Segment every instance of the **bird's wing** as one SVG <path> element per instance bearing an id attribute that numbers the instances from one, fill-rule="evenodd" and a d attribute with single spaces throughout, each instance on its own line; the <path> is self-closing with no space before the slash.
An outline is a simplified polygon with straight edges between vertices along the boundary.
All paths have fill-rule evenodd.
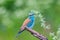
<path id="1" fill-rule="evenodd" d="M 28 17 L 23 23 L 22 27 L 23 26 L 26 26 L 30 21 L 30 19 Z"/>

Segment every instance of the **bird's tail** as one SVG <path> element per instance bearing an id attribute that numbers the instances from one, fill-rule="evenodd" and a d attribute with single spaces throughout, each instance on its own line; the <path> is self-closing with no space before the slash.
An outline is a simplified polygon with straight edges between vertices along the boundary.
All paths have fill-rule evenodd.
<path id="1" fill-rule="evenodd" d="M 16 36 L 16 38 L 21 34 L 24 30 L 21 31 L 20 30 Z"/>

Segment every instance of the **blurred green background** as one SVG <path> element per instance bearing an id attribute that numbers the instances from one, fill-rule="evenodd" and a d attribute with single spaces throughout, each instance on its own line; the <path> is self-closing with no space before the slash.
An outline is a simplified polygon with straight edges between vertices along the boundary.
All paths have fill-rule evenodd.
<path id="1" fill-rule="evenodd" d="M 44 16 L 45 17 L 47 22 L 51 25 L 53 33 L 54 31 L 56 35 L 58 35 L 57 32 L 57 31 L 60 26 L 59 27 L 60 23 L 60 0 L 0 0 L 0 40 L 38 40 L 38 39 L 32 36 L 28 31 L 24 31 L 17 39 L 15 37 L 17 33 L 20 28 L 20 26 L 21 26 L 23 22 L 28 16 L 29 11 L 33 9 L 34 10 L 39 10 L 37 11 L 41 12 L 42 16 L 43 14 Z M 48 33 L 44 31 L 42 27 L 41 26 L 41 25 L 38 20 L 40 19 L 38 18 L 36 18 L 36 20 L 35 27 L 33 29 L 42 34 L 46 36 L 46 38 L 47 36 L 49 40 L 52 40 L 52 36 L 51 38 Z M 56 40 L 60 40 L 60 39 L 59 39 Z M 60 36 L 58 37 L 60 38 Z M 36 28 L 37 28 L 37 29 L 36 30 Z M 59 33 L 59 35 L 60 35 L 60 34 Z"/>

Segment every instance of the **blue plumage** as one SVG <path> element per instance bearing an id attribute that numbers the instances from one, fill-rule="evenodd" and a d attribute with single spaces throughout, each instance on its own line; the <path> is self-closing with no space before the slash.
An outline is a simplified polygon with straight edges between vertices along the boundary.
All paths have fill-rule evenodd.
<path id="1" fill-rule="evenodd" d="M 28 28 L 33 28 L 35 22 L 35 18 L 34 15 L 32 15 L 28 17 L 30 20 L 30 21 L 27 25 Z"/>

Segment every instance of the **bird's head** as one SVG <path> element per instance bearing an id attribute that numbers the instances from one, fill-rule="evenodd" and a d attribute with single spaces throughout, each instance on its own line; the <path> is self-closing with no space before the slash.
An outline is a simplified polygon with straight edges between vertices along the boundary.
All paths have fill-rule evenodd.
<path id="1" fill-rule="evenodd" d="M 31 10 L 29 14 L 29 16 L 36 15 L 40 14 L 39 13 L 38 11 L 32 10 Z"/>
<path id="2" fill-rule="evenodd" d="M 29 14 L 29 16 L 35 15 L 35 13 L 31 10 Z"/>

